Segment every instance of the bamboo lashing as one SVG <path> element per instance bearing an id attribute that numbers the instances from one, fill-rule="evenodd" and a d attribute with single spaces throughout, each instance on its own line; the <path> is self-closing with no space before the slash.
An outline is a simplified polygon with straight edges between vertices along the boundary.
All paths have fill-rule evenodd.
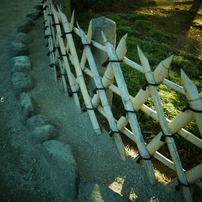
<path id="1" fill-rule="evenodd" d="M 107 115 L 107 117 L 110 127 L 112 131 L 118 131 L 118 129 L 115 121 L 109 104 L 107 98 L 106 94 L 103 87 L 102 82 L 97 69 L 93 56 L 89 46 L 85 46 L 85 52 L 83 55 L 85 54 L 85 58 L 87 55 L 88 62 L 90 66 L 94 79 L 96 86 L 98 90 L 97 90 L 100 98 L 105 111 Z M 123 160 L 126 160 L 126 155 L 124 146 L 119 133 L 115 133 L 113 136 L 119 152 Z M 78 24 L 77 23 L 78 30 L 79 28 L 82 44 L 86 44 L 89 43 L 85 34 Z M 89 28 L 89 30 L 92 30 L 92 23 L 90 23 Z"/>
<path id="2" fill-rule="evenodd" d="M 54 42 L 55 46 L 54 44 L 55 50 L 55 65 L 53 64 L 55 68 L 56 66 L 56 60 L 58 63 L 60 71 L 60 75 L 61 75 L 64 88 L 65 92 L 67 92 L 67 84 L 65 78 L 65 70 L 63 68 L 64 65 L 63 65 L 59 56 L 59 52 L 58 47 L 59 49 L 59 44 L 58 37 L 56 40 L 56 38 L 55 34 L 56 36 L 55 30 L 56 30 L 58 29 L 54 29 L 53 23 L 52 21 L 52 17 L 51 20 L 51 28 Z M 52 8 L 50 3 L 49 2 L 49 6 L 51 13 L 53 13 Z M 60 25 L 58 24 L 55 26 L 59 27 Z M 57 79 L 57 76 L 55 72 L 56 77 Z M 52 0 L 50 1 L 52 4 Z"/>
<path id="3" fill-rule="evenodd" d="M 93 32 L 92 29 L 92 19 L 89 24 L 89 26 L 87 34 L 87 42 L 84 44 L 90 44 L 91 43 L 92 35 L 93 35 L 92 32 Z M 81 60 L 80 65 L 82 70 L 84 70 L 85 64 L 87 59 L 85 47 L 84 49 Z"/>
<path id="4" fill-rule="evenodd" d="M 148 87 L 154 102 L 155 107 L 157 111 L 157 113 L 162 130 L 166 136 L 166 142 L 168 146 L 170 153 L 176 169 L 176 172 L 178 176 L 180 182 L 186 186 L 182 186 L 183 195 L 186 202 L 187 201 L 192 201 L 192 200 L 189 188 L 185 185 L 188 185 L 187 180 L 183 171 L 183 169 L 175 143 L 171 132 L 166 120 L 158 93 L 157 89 L 155 86 L 149 85 Z M 155 84 L 155 81 L 152 73 L 150 67 L 149 63 L 147 59 L 138 46 L 138 53 L 143 69 L 144 70 L 146 79 L 149 84 Z"/>
<path id="5" fill-rule="evenodd" d="M 161 62 L 155 70 L 154 73 L 154 78 L 156 83 L 160 84 L 168 74 L 170 67 L 170 66 L 173 56 L 172 56 Z M 144 90 L 142 89 L 138 92 L 133 101 L 133 106 L 135 111 L 138 111 L 148 98 L 150 95 L 149 89 L 147 88 Z M 119 130 L 122 131 L 123 128 L 128 124 L 128 120 L 127 116 L 122 116 L 118 121 L 117 125 L 118 125 Z"/>
<path id="6" fill-rule="evenodd" d="M 193 168 L 185 172 L 186 177 L 188 182 L 190 183 L 188 184 L 192 184 L 197 181 L 201 179 L 202 177 L 202 163 Z M 176 178 L 166 184 L 165 187 L 166 190 L 169 191 L 174 191 L 179 184 L 178 179 Z"/>
<path id="7" fill-rule="evenodd" d="M 182 84 L 185 90 L 185 94 L 187 98 L 188 102 L 190 106 L 191 107 L 187 107 L 187 110 L 191 110 L 193 113 L 196 120 L 197 125 L 200 132 L 202 138 L 202 101 L 196 86 L 195 85 L 188 77 L 182 69 L 181 70 L 181 76 Z"/>
<path id="8" fill-rule="evenodd" d="M 138 148 L 140 157 L 142 157 L 143 164 L 148 177 L 151 184 L 155 184 L 156 180 L 151 162 L 149 153 L 146 148 L 143 137 L 140 130 L 136 115 L 135 113 L 128 113 L 129 120 L 134 136 L 134 138 L 137 143 Z M 121 95 L 121 96 L 125 109 L 132 111 L 130 112 L 134 111 L 133 107 L 123 76 L 120 66 L 118 62 L 113 62 L 112 65 L 115 76 Z M 110 60 L 118 61 L 113 45 L 109 42 L 107 40 L 103 32 L 102 31 L 102 35 L 104 42 L 105 40 L 105 44 Z"/>
<path id="9" fill-rule="evenodd" d="M 177 133 L 187 140 L 189 141 L 198 147 L 202 149 L 202 140 L 195 136 L 191 133 L 187 131 L 183 128 L 180 128 L 176 133 Z M 143 104 L 140 109 L 141 110 L 147 114 L 154 119 L 158 121 L 159 121 L 159 119 L 157 115 L 157 112 L 150 108 L 144 104 Z M 108 88 L 118 95 L 121 96 L 119 89 L 114 85 L 110 83 L 110 84 Z M 193 120 L 193 113 L 189 110 L 185 112 L 183 116 L 188 117 L 187 119 Z M 174 119 L 173 121 L 172 121 L 167 118 L 166 119 L 166 120 L 170 127 L 171 125 L 171 121 L 173 125 L 178 125 L 178 121 Z M 87 68 L 85 68 L 84 71 L 85 73 L 93 78 L 93 76 L 91 70 Z M 130 138 L 130 134 L 129 136 L 126 134 L 132 141 L 133 139 L 134 138 Z M 135 99 L 131 96 L 130 95 L 131 100 L 133 100 Z M 177 130 L 177 129 L 178 128 L 174 129 Z M 161 137 L 160 134 L 159 136 Z M 163 141 L 162 143 L 164 144 Z M 122 132 L 124 132 L 123 130 Z"/>
<path id="10" fill-rule="evenodd" d="M 173 161 L 172 161 L 161 154 L 157 151 L 165 142 L 161 141 L 163 136 L 167 143 L 173 138 L 166 136 L 171 136 L 172 134 L 177 133 L 192 143 L 202 149 L 202 140 L 184 129 L 183 127 L 186 125 L 195 117 L 199 130 L 202 136 L 202 121 L 201 117 L 202 105 L 202 100 L 195 85 L 189 79 L 182 70 L 182 87 L 164 78 L 166 75 L 160 75 L 164 77 L 160 79 L 155 72 L 158 68 L 158 66 L 154 72 L 154 80 L 146 80 L 150 83 L 162 83 L 187 96 L 189 106 L 172 121 L 164 117 L 163 126 L 162 128 L 165 135 L 161 132 L 148 144 L 146 148 L 148 153 L 166 165 L 177 173 L 179 180 L 175 179 L 166 185 L 166 188 L 173 189 L 176 185 L 183 184 L 182 188 L 185 201 L 190 201 L 190 193 L 185 193 L 188 188 L 186 183 L 187 181 L 191 184 L 202 177 L 202 165 L 197 166 L 189 171 L 185 171 L 181 165 L 181 169 L 178 163 L 179 156 L 175 157 L 175 147 L 172 155 L 172 145 L 168 145 L 171 155 Z M 112 113 L 109 115 L 111 108 L 105 105 L 106 103 L 106 98 L 103 106 L 102 95 L 106 96 L 105 92 L 100 88 L 104 89 L 103 80 L 104 79 L 93 73 L 93 71 L 85 67 L 85 64 L 88 59 L 88 63 L 91 63 L 90 68 L 96 65 L 89 61 L 93 60 L 86 53 L 86 49 L 91 53 L 89 46 L 85 47 L 80 63 L 77 63 L 75 56 L 78 57 L 75 50 L 72 51 L 71 45 L 66 34 L 67 43 L 64 47 L 65 53 L 67 57 L 65 57 L 68 63 L 67 56 L 75 68 L 77 77 L 76 80 L 72 72 L 68 78 L 72 77 L 72 82 L 76 92 L 77 92 L 82 83 L 80 77 L 84 77 L 78 73 L 77 68 L 81 70 L 98 81 L 98 84 L 96 81 L 97 92 L 91 101 L 89 97 L 90 102 L 93 107 L 97 107 L 97 110 L 107 118 L 110 124 L 112 131 L 121 131 L 138 145 L 136 134 L 134 136 L 134 131 L 131 126 L 133 133 L 125 127 L 126 123 L 120 126 L 120 120 L 117 122 Z M 50 5 L 47 0 L 43 7 L 47 6 L 44 11 L 45 25 L 45 34 L 51 37 L 47 38 L 49 45 L 49 49 L 51 64 L 57 63 L 57 67 L 59 65 L 65 89 L 65 70 L 68 76 L 67 68 L 65 66 L 65 61 L 61 61 L 59 58 L 59 53 L 57 49 L 53 53 L 53 48 L 60 45 L 60 37 L 58 36 L 57 27 L 61 27 L 59 25 L 54 28 L 52 25 L 52 15 L 50 13 Z M 159 116 L 159 109 L 155 111 L 143 104 L 147 98 L 151 88 L 156 88 L 149 85 L 146 89 L 146 93 L 143 97 L 144 92 L 141 94 L 138 93 L 134 99 L 129 94 L 127 102 L 129 102 L 129 99 L 134 103 L 134 108 L 136 112 L 138 108 L 159 122 L 162 126 L 162 115 Z M 56 10 L 58 19 L 64 23 L 63 27 L 66 33 L 65 26 L 66 23 L 70 31 L 73 31 L 82 38 L 86 38 L 85 33 L 81 34 L 81 30 L 74 27 L 74 11 L 72 15 L 71 23 L 62 20 L 62 13 L 59 9 L 59 14 Z M 124 48 L 119 49 L 123 52 L 121 57 L 116 49 L 116 56 L 125 63 L 139 71 L 144 73 L 143 64 L 142 66 L 125 57 Z M 89 25 L 86 44 L 90 44 L 109 54 L 108 48 L 96 42 L 90 39 L 92 36 L 91 25 Z M 122 90 L 118 88 L 110 82 L 108 84 L 105 80 L 106 87 L 122 97 Z M 110 78 L 114 78 L 114 71 L 113 73 L 114 66 L 118 67 L 117 62 L 115 63 L 110 62 L 108 67 Z M 119 152 L 124 160 L 123 155 L 125 158 L 125 152 L 121 138 L 118 138 L 120 149 L 117 144 Z M 146 77 L 152 78 L 151 72 L 146 73 Z M 130 116 L 133 112 L 127 109 L 127 115 Z M 55 80 L 57 79 L 56 72 L 56 66 L 54 65 L 55 70 L 54 71 Z M 150 173 L 146 171 L 151 184 Z M 169 67 L 169 65 L 166 65 L 164 61 L 162 66 Z M 163 130 L 167 128 L 169 125 L 170 131 Z M 119 136 L 119 133 L 114 133 L 114 136 Z M 143 157 L 139 149 L 139 155 Z M 127 116 L 124 121 L 128 122 Z M 91 123 L 93 118 L 90 115 Z M 125 35 L 124 41 L 128 35 Z M 186 172 L 185 177 L 182 175 Z M 104 107 L 108 110 L 101 108 Z M 83 97 L 84 97 L 83 93 L 81 90 Z M 59 34 L 61 34 L 61 29 Z M 74 46 L 73 39 L 72 42 Z M 140 55 L 140 50 L 138 50 Z M 102 107 L 100 105 L 102 102 Z M 87 108 L 89 108 L 86 103 Z M 85 97 L 84 100 L 86 102 Z"/>
<path id="11" fill-rule="evenodd" d="M 73 95 L 77 109 L 80 113 L 81 111 L 81 109 L 79 100 L 76 87 L 76 80 L 70 69 L 69 63 L 67 59 L 68 58 L 64 56 L 67 55 L 63 40 L 61 37 L 62 35 L 60 26 L 56 26 L 57 35 L 57 38 L 59 45 L 62 56 L 63 54 L 63 59 L 64 63 L 63 64 L 67 73 L 67 76 L 70 84 L 71 90 L 73 93 L 74 91 Z M 52 12 L 54 17 L 55 23 L 59 23 L 58 14 L 58 13 L 55 9 L 52 3 L 51 4 Z M 61 73 L 64 74 L 63 68 L 62 70 L 61 68 Z"/>
<path id="12" fill-rule="evenodd" d="M 166 79 L 165 78 L 162 82 L 162 84 L 164 84 L 179 92 L 183 94 L 185 94 L 185 92 L 182 86 L 180 86 Z M 142 73 L 144 73 L 144 72 L 141 65 L 138 64 L 133 61 L 132 61 L 125 56 L 123 59 L 123 63 L 124 63 L 132 67 Z M 92 41 L 91 40 L 92 44 L 92 45 L 105 52 L 107 52 L 106 48 L 104 48 L 106 47 L 97 42 L 93 40 Z M 80 36 L 79 32 L 77 28 L 73 28 L 74 32 L 79 36 Z"/>
<path id="13" fill-rule="evenodd" d="M 55 59 L 53 51 L 52 53 L 54 46 L 55 48 L 55 44 L 54 44 L 52 36 L 50 26 L 51 26 L 50 17 L 52 17 L 47 15 L 51 13 L 50 10 L 50 9 L 49 5 L 48 5 L 44 3 L 43 5 L 44 11 L 43 9 L 44 17 L 45 33 L 45 37 L 48 36 L 47 43 L 48 41 L 48 46 L 50 55 L 51 65 L 54 64 L 55 64 Z M 57 66 L 53 65 L 54 73 L 54 79 L 57 84 L 57 82 L 56 67 Z"/>
<path id="14" fill-rule="evenodd" d="M 179 114 L 174 120 L 169 123 L 169 126 L 172 134 L 178 133 L 179 134 L 184 137 L 183 129 L 182 128 L 186 126 L 189 122 L 191 122 L 194 117 L 192 112 L 189 110 Z M 161 140 L 163 135 L 161 131 L 147 146 L 149 153 L 152 154 L 162 146 L 165 142 Z M 193 136 L 188 135 L 189 139 L 188 140 L 200 148 L 202 148 L 202 139 L 201 141 L 198 137 L 191 135 Z"/>
<path id="15" fill-rule="evenodd" d="M 114 74 L 113 70 L 112 65 L 113 64 L 109 63 L 102 79 L 102 83 L 103 87 L 107 89 L 113 80 L 114 78 Z M 127 34 L 123 36 L 120 41 L 118 45 L 116 50 L 116 54 L 118 58 L 119 61 L 121 61 L 125 55 L 127 51 L 126 44 Z M 93 98 L 92 99 L 92 103 L 94 107 L 97 107 L 99 105 L 100 101 L 100 99 L 99 94 L 95 94 Z"/>
<path id="16" fill-rule="evenodd" d="M 84 79 L 81 69 L 75 46 L 74 43 L 73 38 L 71 34 L 67 34 L 66 37 L 66 38 L 68 42 L 74 65 L 77 76 L 77 80 L 79 84 L 80 89 L 86 105 L 86 109 L 91 109 L 86 111 L 88 112 L 92 124 L 95 132 L 96 132 L 97 135 L 101 134 L 101 132 L 93 107 L 87 90 Z M 64 31 L 66 32 L 70 32 L 70 24 L 67 19 L 65 15 L 59 10 L 59 12 L 60 18 L 63 24 Z"/>

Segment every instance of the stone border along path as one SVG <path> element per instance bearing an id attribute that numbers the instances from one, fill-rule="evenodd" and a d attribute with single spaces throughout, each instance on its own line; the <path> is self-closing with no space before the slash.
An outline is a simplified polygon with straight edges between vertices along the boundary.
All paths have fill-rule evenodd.
<path id="1" fill-rule="evenodd" d="M 47 195 L 43 195 L 43 201 L 76 201 L 80 202 L 97 201 L 115 202 L 130 201 L 183 201 L 182 196 L 177 193 L 165 193 L 162 184 L 151 185 L 148 180 L 145 172 L 141 165 L 136 163 L 129 153 L 127 161 L 123 162 L 118 153 L 116 146 L 113 141 L 104 130 L 101 136 L 95 136 L 88 117 L 85 113 L 80 114 L 76 111 L 73 100 L 63 93 L 61 82 L 57 86 L 53 79 L 53 73 L 49 67 L 49 58 L 45 56 L 48 50 L 45 46 L 46 41 L 43 38 L 42 32 L 43 28 L 43 17 L 40 16 L 41 5 L 38 5 L 26 15 L 26 19 L 21 22 L 18 27 L 18 33 L 15 39 L 11 44 L 11 48 L 13 56 L 10 62 L 13 88 L 16 96 L 21 104 L 21 121 L 27 129 L 29 133 L 25 139 L 31 143 L 29 147 L 33 149 L 39 156 L 41 164 L 48 173 L 44 173 L 47 179 L 43 178 L 43 182 L 37 181 L 44 184 L 53 182 L 55 189 L 51 189 L 52 193 L 51 197 Z M 33 193 L 27 187 L 23 191 Z M 40 201 L 34 197 L 32 201 Z M 19 183 L 19 189 L 21 188 L 20 183 L 26 183 L 23 181 Z M 32 183 L 31 177 L 28 181 Z M 53 194 L 56 189 L 57 193 Z M 33 177 L 37 174 L 33 173 Z M 24 155 L 29 155 L 25 152 Z M 40 196 L 40 189 L 38 193 Z"/>

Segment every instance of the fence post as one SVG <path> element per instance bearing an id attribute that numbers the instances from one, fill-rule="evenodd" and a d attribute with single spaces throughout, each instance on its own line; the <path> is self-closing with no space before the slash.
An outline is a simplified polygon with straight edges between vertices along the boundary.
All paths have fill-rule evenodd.
<path id="1" fill-rule="evenodd" d="M 115 22 L 103 16 L 98 18 L 93 19 L 93 32 L 92 39 L 97 42 L 103 45 L 104 45 L 103 40 L 101 33 L 101 31 L 103 31 L 108 39 L 109 39 L 110 43 L 114 45 L 115 48 L 116 42 L 116 26 Z M 96 63 L 100 77 L 101 76 L 102 78 L 106 69 L 105 67 L 102 67 L 102 65 L 107 59 L 108 58 L 108 54 L 104 52 L 97 48 L 93 47 L 92 46 L 92 51 L 94 59 Z M 113 92 L 107 88 L 106 93 L 110 106 L 112 106 L 112 102 Z M 94 95 L 92 91 L 96 88 L 96 86 L 93 78 L 90 78 L 90 95 L 92 96 Z"/>
<path id="2" fill-rule="evenodd" d="M 53 0 L 53 2 L 56 8 L 58 5 L 60 7 L 61 4 L 61 8 L 63 12 L 63 14 L 64 12 L 67 17 L 68 21 L 72 20 L 71 19 L 71 7 L 70 0 Z"/>

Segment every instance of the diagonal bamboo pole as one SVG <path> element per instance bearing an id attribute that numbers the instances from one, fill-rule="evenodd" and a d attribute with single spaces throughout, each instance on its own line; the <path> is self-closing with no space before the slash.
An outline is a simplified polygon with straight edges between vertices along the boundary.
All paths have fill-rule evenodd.
<path id="1" fill-rule="evenodd" d="M 180 182 L 186 186 L 183 186 L 182 185 L 182 189 L 185 202 L 186 201 L 192 201 L 192 200 L 189 188 L 187 186 L 188 185 L 183 169 L 176 146 L 169 127 L 166 120 L 161 103 L 158 93 L 157 88 L 154 86 L 149 85 L 148 87 L 154 102 L 154 104 L 156 108 L 160 123 L 162 129 L 166 136 L 166 141 L 172 158 L 176 169 L 176 172 L 178 176 Z M 149 63 L 147 59 L 143 53 L 138 46 L 138 53 L 143 69 L 144 70 L 146 79 L 149 84 L 155 84 L 155 81 L 152 73 L 150 67 Z"/>
<path id="2" fill-rule="evenodd" d="M 183 126 L 180 124 L 182 124 L 180 120 L 182 120 L 184 123 L 184 120 L 187 116 L 187 121 L 190 120 L 192 120 L 194 116 L 192 111 L 189 110 L 185 112 L 184 111 L 183 116 L 182 115 L 182 113 L 179 115 L 178 116 L 182 116 L 182 117 L 178 119 L 177 117 L 172 121 L 166 118 L 167 123 L 168 123 L 172 133 L 177 133 L 188 141 L 202 149 L 202 140 L 195 136 L 191 133 L 187 131 L 184 128 L 178 129 Z M 147 106 L 143 104 L 140 109 L 154 119 L 159 121 L 159 119 L 157 115 L 157 112 Z M 112 84 L 110 84 L 108 88 L 118 95 L 121 96 L 119 89 L 114 85 Z M 87 68 L 85 68 L 84 71 L 86 74 L 92 77 L 93 77 L 91 70 Z M 158 134 L 160 135 L 157 135 L 159 140 L 157 141 L 159 145 L 159 141 L 162 136 L 162 134 Z M 125 134 L 132 140 L 133 140 L 133 136 L 131 139 L 130 135 L 127 134 L 122 131 Z M 131 96 L 130 95 L 131 100 L 133 100 L 135 99 Z M 178 131 L 176 132 L 174 132 L 173 128 L 175 128 L 175 131 Z M 163 142 L 162 142 L 163 144 L 165 143 Z M 153 140 L 150 142 L 151 143 Z"/>
<path id="3" fill-rule="evenodd" d="M 104 88 L 108 88 L 112 81 L 113 81 L 114 77 L 114 75 L 113 68 L 111 63 L 109 63 L 102 79 L 102 83 L 104 87 Z M 127 35 L 126 33 L 121 39 L 116 49 L 116 54 L 119 60 L 121 61 L 125 55 L 127 51 L 126 43 Z M 95 94 L 93 98 L 92 99 L 92 103 L 94 107 L 97 107 L 99 105 L 100 101 L 100 99 L 99 94 Z"/>
<path id="4" fill-rule="evenodd" d="M 182 128 L 186 126 L 187 124 L 193 120 L 194 116 L 192 111 L 188 110 L 186 111 L 181 113 L 172 121 L 168 124 L 170 128 L 172 134 L 178 133 L 179 134 L 184 137 L 183 134 L 184 134 Z M 162 141 L 162 137 L 163 133 L 161 131 L 147 146 L 149 153 L 152 154 L 162 146 L 165 142 L 166 141 Z M 192 138 L 188 140 L 200 148 L 202 148 L 202 141 L 198 138 L 194 136 L 192 136 Z"/>
<path id="5" fill-rule="evenodd" d="M 102 102 L 102 106 L 104 107 L 105 113 L 106 111 L 108 121 L 112 131 L 118 131 L 117 126 L 112 113 L 105 91 L 104 92 L 102 82 L 97 69 L 92 53 L 89 46 L 85 46 L 85 57 L 87 57 L 89 63 L 94 79 L 96 86 L 98 89 L 99 95 Z M 125 162 L 126 158 L 126 155 L 124 146 L 119 133 L 117 133 L 113 135 L 113 136 L 119 152 L 121 156 L 121 157 Z M 84 31 L 80 28 L 78 24 L 77 25 L 77 26 L 80 32 L 81 39 L 83 44 L 87 44 L 89 42 L 86 37 Z"/>
<path id="6" fill-rule="evenodd" d="M 118 62 L 113 62 L 112 65 L 113 69 L 116 79 L 121 95 L 122 101 L 124 105 L 125 109 L 130 110 L 128 114 L 130 125 L 132 129 L 134 136 L 135 142 L 137 142 L 137 144 L 139 152 L 140 157 L 142 157 L 145 170 L 151 184 L 155 184 L 156 183 L 156 179 L 154 173 L 149 153 L 146 148 L 143 137 L 140 130 L 136 115 L 134 112 L 133 106 L 125 83 L 123 75 L 120 66 Z M 104 42 L 105 40 L 105 44 L 110 60 L 112 60 L 117 61 L 118 59 L 116 55 L 116 53 L 112 44 L 107 40 L 105 36 L 102 31 L 102 35 Z"/>
<path id="7" fill-rule="evenodd" d="M 155 82 L 160 84 L 168 74 L 169 70 L 170 70 L 170 66 L 173 56 L 170 57 L 160 63 L 157 67 L 154 72 L 154 76 Z M 142 89 L 138 92 L 133 101 L 133 106 L 135 111 L 138 111 L 141 107 L 146 101 L 150 95 L 149 89 L 147 88 L 144 90 Z M 128 120 L 127 116 L 122 116 L 118 121 L 117 125 L 119 130 L 122 131 L 123 128 L 128 124 Z"/>
<path id="8" fill-rule="evenodd" d="M 90 44 L 91 43 L 92 35 L 92 19 L 89 24 L 89 26 L 87 36 L 87 42 L 86 43 Z M 84 49 L 81 60 L 80 65 L 82 70 L 84 70 L 86 61 L 87 59 L 86 53 L 86 49 Z"/>
<path id="9" fill-rule="evenodd" d="M 202 140 L 201 140 L 190 133 L 184 129 L 182 129 L 178 131 L 178 135 L 179 134 L 186 139 L 194 144 L 200 148 L 202 148 Z M 173 170 L 176 171 L 175 167 L 173 162 L 158 152 L 156 150 L 153 154 L 153 158 L 154 157 L 167 166 Z M 159 120 L 156 112 L 145 105 L 143 104 L 141 108 L 142 112 L 143 111 L 153 118 L 157 120 Z M 135 141 L 134 138 L 134 136 L 132 132 L 126 128 L 124 128 L 122 132 L 128 137 L 132 140 Z M 109 88 L 115 93 L 120 96 L 121 96 L 120 92 L 118 88 L 112 84 L 110 84 Z M 107 118 L 107 116 L 103 108 L 99 105 L 97 108 L 97 109 L 103 116 Z M 85 68 L 86 74 L 87 74 L 92 77 L 93 77 L 91 70 Z M 165 120 L 169 123 L 171 123 L 172 122 L 168 119 Z M 131 100 L 135 99 L 131 97 Z M 193 113 L 191 116 L 193 117 Z M 116 118 L 115 121 L 117 122 Z M 191 113 L 191 111 L 188 112 Z M 137 144 L 136 141 L 135 143 Z M 184 169 L 183 171 L 185 171 Z"/>
<path id="10" fill-rule="evenodd" d="M 73 94 L 76 106 L 78 111 L 81 112 L 81 109 L 79 100 L 76 88 L 76 80 L 73 75 L 70 69 L 69 63 L 68 62 L 67 57 L 63 56 L 64 66 L 66 70 L 68 78 L 72 92 L 76 92 Z M 56 34 L 60 49 L 62 55 L 66 55 L 66 51 L 63 40 L 61 37 L 62 35 L 60 26 L 56 26 L 57 36 Z M 53 5 L 54 4 L 51 4 L 52 12 L 54 17 L 55 23 L 59 24 L 58 13 L 55 9 Z M 61 68 L 61 73 L 64 74 L 63 68 L 62 70 Z"/>
<path id="11" fill-rule="evenodd" d="M 72 35 L 71 34 L 67 34 L 66 37 L 67 40 L 69 45 L 75 69 L 77 76 L 77 80 L 79 84 L 80 89 L 84 99 L 89 116 L 95 132 L 96 132 L 97 135 L 101 134 L 101 132 L 96 116 L 93 108 L 90 99 L 85 83 L 82 71 L 80 65 L 76 50 Z M 70 24 L 67 19 L 65 15 L 59 10 L 60 17 L 62 21 L 65 32 L 70 32 Z"/>
<path id="12" fill-rule="evenodd" d="M 165 78 L 162 82 L 162 84 L 164 84 L 179 92 L 183 94 L 185 94 L 185 92 L 182 86 L 180 86 L 166 79 Z M 138 64 L 131 60 L 126 57 L 124 57 L 123 60 L 124 63 L 143 73 L 144 73 L 143 69 L 142 69 L 141 65 Z M 104 46 L 93 40 L 92 41 L 92 45 L 101 50 L 105 52 L 107 52 L 107 50 L 106 50 L 105 46 Z M 75 33 L 79 36 L 80 36 L 79 32 L 77 28 L 75 28 L 73 29 Z"/>
<path id="13" fill-rule="evenodd" d="M 189 104 L 191 108 L 188 107 L 188 109 L 192 110 L 197 124 L 202 138 L 202 101 L 196 86 L 195 85 L 188 77 L 181 68 L 181 74 L 182 84 L 185 90 L 185 94 L 189 103 Z M 191 109 L 195 109 L 193 110 Z M 198 111 L 195 111 L 196 110 Z"/>
<path id="14" fill-rule="evenodd" d="M 193 168 L 185 172 L 186 177 L 188 182 L 191 184 L 192 184 L 197 181 L 201 179 L 202 177 L 202 163 Z M 169 191 L 175 191 L 177 185 L 178 187 L 179 183 L 176 177 L 175 179 L 174 179 L 166 184 L 165 187 L 166 190 Z"/>

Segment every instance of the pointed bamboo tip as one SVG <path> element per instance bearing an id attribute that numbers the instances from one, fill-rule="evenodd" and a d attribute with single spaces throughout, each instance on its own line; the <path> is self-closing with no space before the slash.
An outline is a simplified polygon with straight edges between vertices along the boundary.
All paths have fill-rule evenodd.
<path id="1" fill-rule="evenodd" d="M 148 61 L 146 57 L 138 45 L 137 44 L 138 54 L 140 59 L 146 59 Z"/>
<path id="2" fill-rule="evenodd" d="M 78 21 L 76 21 L 77 26 L 80 31 L 80 27 Z"/>
<path id="3" fill-rule="evenodd" d="M 199 96 L 198 90 L 196 86 L 181 68 L 181 76 L 182 86 L 183 86 L 186 93 L 187 98 L 189 99 L 198 98 Z"/>
<path id="4" fill-rule="evenodd" d="M 102 36 L 105 42 L 107 41 L 107 39 L 103 31 L 101 31 Z"/>
<path id="5" fill-rule="evenodd" d="M 128 33 L 127 33 L 122 37 L 126 40 L 128 36 Z"/>
<path id="6" fill-rule="evenodd" d="M 169 70 L 172 68 L 170 66 L 173 59 L 174 55 L 171 55 L 171 56 L 167 58 L 164 60 L 163 61 L 163 65 Z"/>
<path id="7" fill-rule="evenodd" d="M 75 14 L 75 10 L 73 10 L 72 15 L 74 18 Z"/>
<path id="8" fill-rule="evenodd" d="M 92 27 L 93 19 L 91 19 L 89 23 L 89 27 Z"/>
<path id="9" fill-rule="evenodd" d="M 142 51 L 139 46 L 140 45 L 137 45 L 138 55 L 140 56 L 144 56 L 143 52 Z"/>
<path id="10" fill-rule="evenodd" d="M 73 24 L 74 23 L 75 11 L 74 9 L 71 16 L 71 23 Z"/>
<path id="11" fill-rule="evenodd" d="M 183 70 L 182 68 L 181 70 L 181 76 L 182 84 L 188 80 L 190 80 L 186 74 Z"/>

